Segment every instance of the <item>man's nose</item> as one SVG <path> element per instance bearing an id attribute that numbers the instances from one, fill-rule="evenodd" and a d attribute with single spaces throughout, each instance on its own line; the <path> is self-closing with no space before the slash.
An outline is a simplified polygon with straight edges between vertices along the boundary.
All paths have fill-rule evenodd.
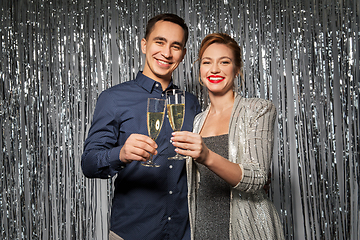
<path id="1" fill-rule="evenodd" d="M 162 55 L 166 58 L 170 58 L 172 56 L 171 47 L 169 46 L 167 46 L 163 48 L 162 51 Z"/>

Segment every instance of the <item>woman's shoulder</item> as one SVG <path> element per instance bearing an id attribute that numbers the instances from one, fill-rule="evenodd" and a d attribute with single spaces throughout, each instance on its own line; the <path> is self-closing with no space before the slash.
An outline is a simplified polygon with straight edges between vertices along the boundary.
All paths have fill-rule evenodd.
<path id="1" fill-rule="evenodd" d="M 242 95 L 238 95 L 237 94 L 235 102 L 236 101 L 244 103 L 251 104 L 252 106 L 265 105 L 274 105 L 272 101 L 270 100 L 265 99 L 256 97 L 249 97 L 251 98 L 245 97 L 240 96 Z"/>
<path id="2" fill-rule="evenodd" d="M 269 100 L 260 98 L 253 98 L 237 97 L 235 103 L 235 108 L 239 111 L 242 109 L 246 109 L 251 112 L 263 115 L 263 114 L 268 113 L 276 114 L 276 108 L 273 102 Z"/>
<path id="3" fill-rule="evenodd" d="M 274 103 L 271 101 L 266 99 L 253 97 L 254 98 L 250 98 L 242 97 L 238 95 L 236 99 L 237 104 L 244 106 L 244 105 L 255 109 L 266 107 L 271 107 L 271 108 L 275 107 Z"/>

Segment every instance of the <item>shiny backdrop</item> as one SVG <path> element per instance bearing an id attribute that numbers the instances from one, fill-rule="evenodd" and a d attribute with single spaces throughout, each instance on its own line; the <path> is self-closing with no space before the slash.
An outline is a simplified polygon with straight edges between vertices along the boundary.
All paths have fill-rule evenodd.
<path id="1" fill-rule="evenodd" d="M 1 179 L 0 198 L 0 239 L 107 239 L 109 210 L 112 193 L 112 180 L 92 180 L 84 178 L 80 166 L 80 158 L 97 97 L 101 91 L 119 83 L 133 79 L 144 62 L 139 46 L 147 20 L 158 13 L 169 12 L 176 13 L 186 20 L 190 30 L 187 55 L 174 76 L 175 83 L 197 95 L 203 107 L 208 103 L 207 94 L 198 82 L 198 66 L 194 64 L 201 40 L 206 34 L 219 31 L 231 34 L 243 46 L 245 82 L 241 87 L 237 79 L 237 88 L 244 96 L 270 99 L 275 103 L 278 113 L 276 128 L 270 197 L 274 201 L 283 223 L 286 239 L 360 239 L 359 196 L 359 103 L 360 69 L 359 60 L 360 40 L 360 2 L 353 0 L 268 0 L 261 1 L 245 0 L 191 0 L 187 1 L 143 0 L 1 0 L 0 5 L 0 106 L 1 144 L 0 175 Z"/>

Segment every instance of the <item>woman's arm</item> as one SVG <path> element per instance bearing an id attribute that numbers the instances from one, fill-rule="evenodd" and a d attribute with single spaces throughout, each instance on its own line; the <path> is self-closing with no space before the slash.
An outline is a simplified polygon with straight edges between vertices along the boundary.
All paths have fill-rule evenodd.
<path id="1" fill-rule="evenodd" d="M 267 181 L 271 163 L 273 147 L 273 137 L 274 122 L 276 115 L 276 111 L 275 107 L 270 101 L 253 97 L 252 99 L 242 99 L 241 104 L 240 101 L 234 112 L 233 120 L 230 124 L 230 129 L 231 133 L 229 147 L 237 147 L 236 156 L 232 156 L 234 162 L 241 163 L 243 173 L 242 181 L 235 188 L 241 191 L 253 192 L 263 188 Z M 234 150 L 229 152 L 235 152 Z"/>

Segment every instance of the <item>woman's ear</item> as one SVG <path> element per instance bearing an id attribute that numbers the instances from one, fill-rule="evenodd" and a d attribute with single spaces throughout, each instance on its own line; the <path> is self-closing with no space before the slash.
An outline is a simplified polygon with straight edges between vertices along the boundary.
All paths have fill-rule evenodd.
<path id="1" fill-rule="evenodd" d="M 240 69 L 237 68 L 235 71 L 234 79 L 235 78 L 237 78 L 240 74 Z"/>

